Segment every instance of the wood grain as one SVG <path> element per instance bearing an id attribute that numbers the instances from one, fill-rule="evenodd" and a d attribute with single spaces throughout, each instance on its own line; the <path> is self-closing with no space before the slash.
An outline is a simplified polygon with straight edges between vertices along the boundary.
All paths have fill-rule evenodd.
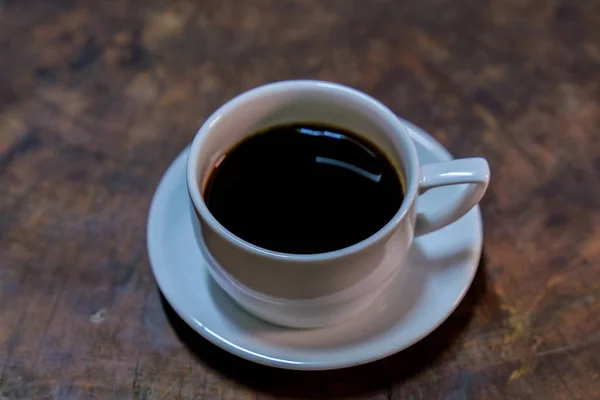
<path id="1" fill-rule="evenodd" d="M 600 399 L 600 159 L 600 3 L 596 0 L 499 0 L 315 1 L 117 0 L 79 1 L 5 0 L 0 1 L 0 399 L 29 399 L 364 398 L 401 399 Z M 246 362 L 219 350 L 190 331 L 162 299 L 151 274 L 145 250 L 145 224 L 149 202 L 162 173 L 208 115 L 231 96 L 262 83 L 289 78 L 317 78 L 348 84 L 375 96 L 400 115 L 427 129 L 456 156 L 485 156 L 490 162 L 494 179 L 482 204 L 485 227 L 485 255 L 473 287 L 457 311 L 438 329 L 414 347 L 379 362 L 340 371 L 316 373 L 279 371 Z"/>

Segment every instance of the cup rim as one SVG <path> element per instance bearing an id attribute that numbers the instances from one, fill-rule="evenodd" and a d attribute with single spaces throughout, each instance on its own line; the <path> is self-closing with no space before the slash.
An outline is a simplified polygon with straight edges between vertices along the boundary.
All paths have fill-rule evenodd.
<path id="1" fill-rule="evenodd" d="M 305 298 L 295 299 L 269 295 L 250 288 L 239 281 L 224 268 L 214 258 L 204 243 L 200 243 L 200 250 L 206 261 L 207 268 L 210 274 L 225 291 L 231 295 L 240 296 L 273 306 L 288 307 L 295 309 L 300 309 L 317 308 L 337 304 L 341 304 L 362 298 L 366 298 L 370 293 L 383 290 L 387 285 L 398 273 L 399 269 L 395 268 L 386 279 L 375 285 L 370 285 L 366 288 L 363 280 L 341 291 L 328 294 L 312 298 Z"/>
<path id="2" fill-rule="evenodd" d="M 230 99 L 211 114 L 198 130 L 191 144 L 187 162 L 186 177 L 188 191 L 194 209 L 202 220 L 223 239 L 255 255 L 288 262 L 320 262 L 352 255 L 370 247 L 393 233 L 398 225 L 405 219 L 412 208 L 417 196 L 420 170 L 416 149 L 411 140 L 405 125 L 401 121 L 393 112 L 378 100 L 356 89 L 336 83 L 316 80 L 289 80 L 270 83 L 253 88 Z M 379 230 L 367 238 L 350 246 L 340 249 L 323 253 L 307 254 L 297 254 L 274 251 L 253 244 L 236 235 L 223 226 L 210 212 L 203 198 L 197 178 L 198 156 L 200 148 L 205 139 L 210 133 L 213 126 L 221 119 L 234 112 L 247 103 L 274 92 L 287 92 L 297 90 L 317 89 L 316 88 L 353 96 L 357 98 L 379 118 L 385 120 L 395 126 L 396 133 L 401 141 L 409 156 L 408 163 L 413 165 L 410 176 L 404 173 L 405 189 L 404 198 L 400 207 L 394 216 Z"/>

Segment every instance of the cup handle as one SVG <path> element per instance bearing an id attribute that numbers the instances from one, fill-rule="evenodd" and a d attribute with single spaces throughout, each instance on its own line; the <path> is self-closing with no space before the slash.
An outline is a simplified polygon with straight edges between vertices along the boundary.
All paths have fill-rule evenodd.
<path id="1" fill-rule="evenodd" d="M 486 190 L 489 183 L 490 175 L 489 165 L 484 158 L 466 158 L 445 162 L 426 164 L 421 166 L 421 177 L 419 187 L 420 194 L 437 187 L 460 184 L 470 184 L 460 194 L 457 198 L 448 200 L 448 203 L 437 207 L 418 207 L 417 212 L 417 219 L 415 235 L 422 235 L 439 229 L 453 222 L 464 215 L 479 202 Z"/>

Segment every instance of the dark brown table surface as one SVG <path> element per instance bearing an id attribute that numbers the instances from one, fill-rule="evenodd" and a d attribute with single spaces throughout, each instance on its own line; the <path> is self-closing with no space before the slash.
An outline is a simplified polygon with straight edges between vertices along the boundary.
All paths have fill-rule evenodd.
<path id="1" fill-rule="evenodd" d="M 596 0 L 425 0 L 319 1 L 255 0 L 251 1 L 1 0 L 0 5 L 0 399 L 157 399 L 311 397 L 406 399 L 600 399 L 600 2 Z M 276 370 L 241 360 L 211 345 L 184 325 L 162 299 L 151 273 L 145 247 L 146 216 L 153 192 L 165 168 L 192 138 L 197 128 L 216 107 L 237 93 L 263 83 L 290 78 L 317 78 L 351 85 L 377 97 L 397 113 L 426 129 L 456 156 L 485 156 L 492 167 L 492 183 L 482 204 L 485 235 L 484 256 L 473 286 L 456 312 L 426 339 L 402 353 L 364 366 L 330 372 L 306 373 Z"/>

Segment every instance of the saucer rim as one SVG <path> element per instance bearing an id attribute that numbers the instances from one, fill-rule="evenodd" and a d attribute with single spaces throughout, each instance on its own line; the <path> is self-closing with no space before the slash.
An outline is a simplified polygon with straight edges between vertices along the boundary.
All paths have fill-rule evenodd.
<path id="1" fill-rule="evenodd" d="M 171 294 L 164 290 L 163 284 L 158 277 L 156 262 L 157 255 L 153 256 L 150 230 L 152 215 L 156 214 L 158 193 L 163 183 L 175 167 L 180 158 L 187 157 L 190 147 L 188 144 L 173 160 L 159 181 L 153 196 L 148 213 L 146 242 L 150 266 L 156 282 L 160 290 L 169 304 L 178 315 L 182 319 L 199 334 L 213 344 L 222 349 L 241 358 L 267 366 L 285 369 L 315 371 L 340 369 L 365 364 L 382 359 L 406 349 L 424 338 L 440 326 L 453 313 L 464 298 L 472 283 L 477 271 L 483 248 L 483 224 L 479 204 L 473 208 L 478 228 L 477 240 L 472 245 L 474 265 L 469 268 L 471 272 L 462 289 L 446 313 L 433 324 L 429 329 L 425 330 L 410 341 L 405 342 L 396 347 L 391 346 L 385 351 L 374 353 L 368 356 L 358 358 L 353 361 L 337 361 L 333 360 L 308 362 L 283 359 L 267 356 L 242 347 L 236 344 L 212 331 L 201 322 L 181 309 L 179 304 L 171 298 Z M 446 148 L 425 131 L 406 120 L 399 118 L 400 122 L 405 124 L 412 140 L 416 141 L 430 152 L 440 157 L 441 161 L 454 159 Z"/>

